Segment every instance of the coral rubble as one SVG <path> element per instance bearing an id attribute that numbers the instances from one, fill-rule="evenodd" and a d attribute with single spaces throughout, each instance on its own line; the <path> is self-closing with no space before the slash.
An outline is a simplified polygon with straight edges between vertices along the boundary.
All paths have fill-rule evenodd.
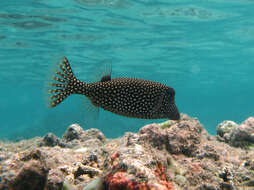
<path id="1" fill-rule="evenodd" d="M 159 124 L 150 124 L 141 128 L 138 133 L 126 132 L 124 136 L 116 139 L 106 139 L 102 132 L 97 129 L 84 130 L 77 123 L 69 126 L 61 139 L 50 133 L 42 137 L 18 142 L 0 143 L 0 190 L 60 190 L 64 189 L 81 190 L 201 190 L 254 189 L 254 152 L 252 144 L 254 143 L 254 118 L 250 118 L 239 125 L 231 121 L 226 121 L 218 125 L 216 137 L 209 135 L 197 119 L 181 114 L 181 121 L 169 121 Z"/>

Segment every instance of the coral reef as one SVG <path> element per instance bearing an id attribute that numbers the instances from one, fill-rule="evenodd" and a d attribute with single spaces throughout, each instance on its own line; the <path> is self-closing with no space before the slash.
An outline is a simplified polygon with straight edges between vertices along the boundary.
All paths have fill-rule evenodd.
<path id="1" fill-rule="evenodd" d="M 77 123 L 68 127 L 61 139 L 50 133 L 44 136 L 18 142 L 0 142 L 0 190 L 63 190 L 169 190 L 219 190 L 254 189 L 254 151 L 252 146 L 254 133 L 254 120 L 252 116 L 239 125 L 231 121 L 225 121 L 218 125 L 216 137 L 209 135 L 197 119 L 181 114 L 181 121 L 168 121 L 158 124 L 154 123 L 144 126 L 136 133 L 127 132 L 124 136 L 116 139 L 106 139 L 102 132 L 97 129 L 84 130 Z"/>
<path id="2" fill-rule="evenodd" d="M 217 139 L 223 142 L 229 143 L 231 145 L 236 147 L 247 148 L 247 149 L 253 147 L 254 147 L 254 117 L 251 117 L 249 118 L 239 125 L 232 121 L 225 121 L 218 125 L 217 128 Z"/>

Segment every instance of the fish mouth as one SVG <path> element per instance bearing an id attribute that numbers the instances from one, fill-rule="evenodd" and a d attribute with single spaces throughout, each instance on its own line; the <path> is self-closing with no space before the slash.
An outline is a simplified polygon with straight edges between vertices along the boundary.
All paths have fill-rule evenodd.
<path id="1" fill-rule="evenodd" d="M 176 103 L 172 103 L 170 106 L 170 112 L 171 110 L 170 115 L 169 119 L 170 118 L 172 120 L 180 120 L 180 114 L 175 104 Z"/>
<path id="2" fill-rule="evenodd" d="M 173 117 L 170 118 L 173 120 L 180 120 L 180 113 L 178 111 L 176 114 L 175 113 Z"/>

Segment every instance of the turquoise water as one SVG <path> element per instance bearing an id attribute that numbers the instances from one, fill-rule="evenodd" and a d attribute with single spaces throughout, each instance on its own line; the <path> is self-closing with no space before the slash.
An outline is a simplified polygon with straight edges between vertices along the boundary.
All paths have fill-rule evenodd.
<path id="1" fill-rule="evenodd" d="M 85 81 L 91 81 L 96 72 L 96 64 L 106 59 L 112 60 L 113 77 L 127 76 L 148 79 L 158 81 L 173 87 L 176 91 L 176 102 L 180 111 L 198 118 L 211 135 L 216 133 L 216 124 L 224 120 L 232 120 L 239 122 L 254 114 L 254 11 L 254 1 L 250 0 L 179 0 L 175 1 L 161 0 L 145 0 L 141 1 L 121 0 L 8 0 L 0 1 L 0 56 L 1 60 L 0 67 L 0 139 L 18 139 L 27 138 L 51 132 L 61 136 L 69 124 L 79 123 L 85 128 L 97 127 L 104 132 L 107 137 L 116 137 L 122 135 L 127 131 L 137 131 L 142 125 L 153 122 L 159 122 L 165 120 L 142 120 L 123 117 L 101 110 L 96 121 L 89 116 L 82 105 L 83 97 L 75 95 L 69 98 L 53 110 L 46 107 L 44 88 L 49 71 L 62 56 L 67 56 L 77 77 Z"/>

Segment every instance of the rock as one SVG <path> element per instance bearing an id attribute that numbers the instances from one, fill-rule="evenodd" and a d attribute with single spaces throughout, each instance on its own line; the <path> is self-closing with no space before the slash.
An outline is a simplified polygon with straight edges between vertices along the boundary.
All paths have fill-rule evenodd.
<path id="1" fill-rule="evenodd" d="M 36 160 L 45 161 L 46 157 L 45 153 L 43 152 L 39 149 L 33 149 L 35 150 L 27 151 L 23 152 L 20 158 L 20 160 L 24 161 L 28 161 L 33 159 Z"/>
<path id="2" fill-rule="evenodd" d="M 63 190 L 75 190 L 77 189 L 72 186 L 74 185 L 72 185 L 66 180 L 65 179 L 63 186 Z"/>
<path id="3" fill-rule="evenodd" d="M 233 129 L 230 136 L 231 136 L 230 140 L 232 145 L 237 146 L 241 145 L 242 142 L 250 143 L 254 143 L 254 117 L 251 117 L 249 118 L 237 127 Z"/>
<path id="4" fill-rule="evenodd" d="M 249 117 L 248 119 L 244 121 L 241 125 L 244 125 L 245 127 L 249 127 L 251 131 L 252 129 L 253 131 L 254 125 L 254 117 Z"/>
<path id="5" fill-rule="evenodd" d="M 76 170 L 74 172 L 74 177 L 77 178 L 81 175 L 87 174 L 90 178 L 94 178 L 93 177 L 100 174 L 102 172 L 96 168 L 91 167 L 89 166 L 85 166 L 80 163 L 79 163 Z"/>
<path id="6" fill-rule="evenodd" d="M 235 190 L 234 186 L 232 184 L 223 182 L 221 183 L 220 184 L 220 189 L 223 190 Z"/>
<path id="7" fill-rule="evenodd" d="M 82 134 L 84 133 L 84 132 L 81 126 L 77 124 L 73 124 L 69 126 L 65 132 L 62 138 L 65 142 L 67 142 L 71 141 L 75 139 L 80 139 Z"/>
<path id="8" fill-rule="evenodd" d="M 196 120 L 184 120 L 180 122 L 179 122 L 167 129 L 167 135 L 168 143 L 166 147 L 166 148 L 170 153 L 175 154 L 183 154 L 187 156 L 190 156 L 194 154 L 194 153 L 198 148 L 200 143 L 201 137 L 202 127 L 198 121 Z"/>
<path id="9" fill-rule="evenodd" d="M 103 145 L 105 143 L 96 138 L 93 139 L 93 138 L 90 139 L 88 139 L 82 143 L 83 145 L 91 148 L 94 147 L 98 147 Z"/>
<path id="10" fill-rule="evenodd" d="M 164 133 L 163 129 L 161 129 L 159 125 L 155 124 L 150 124 L 145 126 L 140 129 L 138 134 L 140 135 L 138 141 L 147 141 L 154 147 L 159 148 L 157 149 L 161 150 L 166 147 L 166 146 L 168 142 L 168 138 L 167 133 Z"/>
<path id="11" fill-rule="evenodd" d="M 62 140 L 60 139 L 52 133 L 47 133 L 43 138 L 41 144 L 41 146 L 47 146 L 51 147 L 58 146 L 64 147 L 64 143 L 60 141 Z"/>
<path id="12" fill-rule="evenodd" d="M 250 117 L 245 121 L 239 125 L 238 125 L 232 121 L 225 121 L 218 125 L 217 128 L 217 140 L 226 142 L 233 146 L 245 148 L 249 148 L 250 146 L 254 145 L 254 117 Z"/>
<path id="13" fill-rule="evenodd" d="M 103 186 L 103 179 L 100 177 L 97 178 L 91 182 L 86 186 L 85 186 L 83 190 L 103 190 L 104 189 Z"/>
<path id="14" fill-rule="evenodd" d="M 246 167 L 250 166 L 251 162 L 250 160 L 246 160 L 241 164 L 245 167 Z"/>
<path id="15" fill-rule="evenodd" d="M 47 190 L 62 190 L 63 188 L 64 181 L 64 177 L 63 175 L 60 171 L 54 170 L 50 170 L 48 177 L 47 184 Z"/>
<path id="16" fill-rule="evenodd" d="M 83 146 L 87 146 L 89 147 L 93 146 L 95 147 L 100 146 L 106 142 L 106 138 L 102 132 L 100 130 L 92 128 L 84 131 L 78 124 L 74 124 L 70 126 L 69 126 L 64 134 L 62 138 L 63 141 L 67 143 L 66 147 L 71 148 L 73 148 L 82 144 Z"/>
<path id="17" fill-rule="evenodd" d="M 82 190 L 102 190 L 106 189 L 117 190 L 121 189 L 136 190 L 152 189 L 155 190 L 169 190 L 173 189 L 184 190 L 200 190 L 235 189 L 243 187 L 253 189 L 254 169 L 254 151 L 251 149 L 246 150 L 230 146 L 231 139 L 234 129 L 229 132 L 225 132 L 223 136 L 217 135 L 223 140 L 220 142 L 206 132 L 201 125 L 198 120 L 181 114 L 181 119 L 178 121 L 168 121 L 161 124 L 150 124 L 140 129 L 138 133 L 126 133 L 124 137 L 120 137 L 115 139 L 106 139 L 104 135 L 97 129 L 90 129 L 85 131 L 75 125 L 69 128 L 61 141 L 65 143 L 66 147 L 57 145 L 59 141 L 53 135 L 49 135 L 43 140 L 50 146 L 39 146 L 38 142 L 42 142 L 41 138 L 20 141 L 16 142 L 0 143 L 0 190 L 18 190 L 24 188 L 34 190 L 33 184 L 38 184 L 36 189 L 51 190 L 69 189 Z M 245 129 L 251 130 L 252 122 L 252 118 L 240 125 L 245 125 Z M 226 144 L 224 138 L 229 139 Z"/>
<path id="18" fill-rule="evenodd" d="M 227 121 L 224 121 L 221 123 L 216 127 L 217 131 L 217 135 L 220 137 L 221 137 L 227 142 L 231 141 L 230 140 L 230 136 L 227 134 L 230 134 L 234 128 L 238 126 L 235 122 L 226 120 Z"/>
<path id="19" fill-rule="evenodd" d="M 88 165 L 90 163 L 97 163 L 98 162 L 98 158 L 97 154 L 93 153 L 92 153 L 89 155 L 84 157 L 82 161 L 83 166 L 84 165 Z"/>
<path id="20" fill-rule="evenodd" d="M 214 187 L 216 186 L 205 184 L 200 185 L 197 189 L 198 190 L 216 190 L 219 188 Z"/>
<path id="21" fill-rule="evenodd" d="M 13 178 L 17 175 L 15 174 L 14 173 L 9 171 L 9 173 L 5 173 L 1 171 L 0 174 L 2 174 L 0 177 L 0 190 L 5 190 L 5 189 L 9 190 L 9 186 L 10 184 L 13 180 Z"/>
<path id="22" fill-rule="evenodd" d="M 244 183 L 243 185 L 247 186 L 254 187 L 254 179 L 250 180 L 249 181 Z"/>
<path id="23" fill-rule="evenodd" d="M 176 183 L 177 183 L 182 186 L 185 184 L 186 184 L 187 179 L 183 176 L 181 175 L 176 175 L 175 179 Z"/>
<path id="24" fill-rule="evenodd" d="M 254 158 L 251 162 L 250 160 L 250 170 L 254 170 Z"/>
<path id="25" fill-rule="evenodd" d="M 66 147 L 71 149 L 82 146 L 83 147 L 83 145 L 81 143 L 80 139 L 78 140 L 79 139 L 74 139 L 66 143 Z"/>
<path id="26" fill-rule="evenodd" d="M 198 121 L 194 119 L 192 120 L 184 120 L 180 122 L 177 122 L 169 127 L 170 128 L 165 127 L 161 128 L 161 125 L 154 124 L 147 125 L 140 129 L 139 133 L 137 133 L 141 136 L 139 137 L 138 141 L 148 141 L 152 146 L 157 148 L 161 151 L 165 147 L 170 153 L 175 154 L 184 154 L 190 156 L 196 151 L 199 145 L 201 136 L 202 127 Z"/>
<path id="27" fill-rule="evenodd" d="M 104 178 L 105 182 L 104 183 L 107 188 L 112 190 L 125 189 L 131 190 L 138 189 L 136 190 L 149 189 L 159 190 L 162 189 L 166 189 L 168 190 L 173 189 L 173 186 L 166 176 L 167 161 L 167 157 L 164 155 L 154 154 L 154 152 L 149 152 L 150 148 L 146 149 L 140 144 L 135 144 L 129 145 L 125 142 L 123 144 L 128 146 L 119 147 L 118 151 L 112 153 L 109 160 L 107 169 L 108 173 L 105 174 Z M 157 159 L 162 162 L 158 162 L 153 158 L 155 155 L 163 159 Z M 142 137 L 146 140 L 146 135 Z M 128 141 L 128 137 L 124 139 Z"/>
<path id="28" fill-rule="evenodd" d="M 4 184 L 0 184 L 0 190 L 9 190 L 9 189 L 8 185 Z"/>
<path id="29" fill-rule="evenodd" d="M 202 146 L 199 150 L 198 149 L 195 153 L 197 158 L 201 159 L 205 158 L 214 159 L 215 161 L 219 160 L 219 155 L 216 151 L 214 147 L 207 145 Z"/>
<path id="30" fill-rule="evenodd" d="M 46 184 L 48 172 L 48 169 L 39 162 L 34 160 L 32 161 L 30 161 L 24 165 L 24 166 L 11 183 L 10 188 L 13 190 L 44 190 Z"/>
<path id="31" fill-rule="evenodd" d="M 242 181 L 246 181 L 250 180 L 250 177 L 248 176 L 242 176 Z"/>
<path id="32" fill-rule="evenodd" d="M 224 182 L 230 182 L 228 181 L 232 180 L 233 176 L 231 169 L 227 167 L 224 167 L 220 173 L 219 172 L 219 177 L 223 179 Z"/>
<path id="33" fill-rule="evenodd" d="M 8 159 L 8 154 L 3 152 L 0 152 L 0 162 L 4 161 L 4 160 Z"/>
<path id="34" fill-rule="evenodd" d="M 98 160 L 98 158 L 96 154 L 90 154 L 87 159 L 88 159 L 89 162 L 97 162 Z"/>
<path id="35" fill-rule="evenodd" d="M 82 141 L 85 142 L 83 141 L 93 140 L 95 139 L 100 141 L 100 142 L 104 143 L 106 142 L 106 138 L 103 133 L 99 130 L 94 128 L 90 128 L 92 129 L 89 129 L 85 131 L 84 132 L 82 135 Z"/>
<path id="36" fill-rule="evenodd" d="M 73 151 L 79 153 L 84 153 L 88 151 L 88 148 L 86 147 L 81 147 L 83 148 L 79 148 L 75 150 Z"/>
<path id="37" fill-rule="evenodd" d="M 178 122 L 173 120 L 169 120 L 164 122 L 162 123 L 158 124 L 156 124 L 160 126 L 160 128 L 165 129 L 165 128 L 169 128 L 176 123 Z"/>
<path id="38" fill-rule="evenodd" d="M 188 115 L 183 113 L 180 114 L 180 119 L 181 121 L 186 120 L 190 120 L 194 119 L 197 120 L 197 118 L 192 118 Z"/>

